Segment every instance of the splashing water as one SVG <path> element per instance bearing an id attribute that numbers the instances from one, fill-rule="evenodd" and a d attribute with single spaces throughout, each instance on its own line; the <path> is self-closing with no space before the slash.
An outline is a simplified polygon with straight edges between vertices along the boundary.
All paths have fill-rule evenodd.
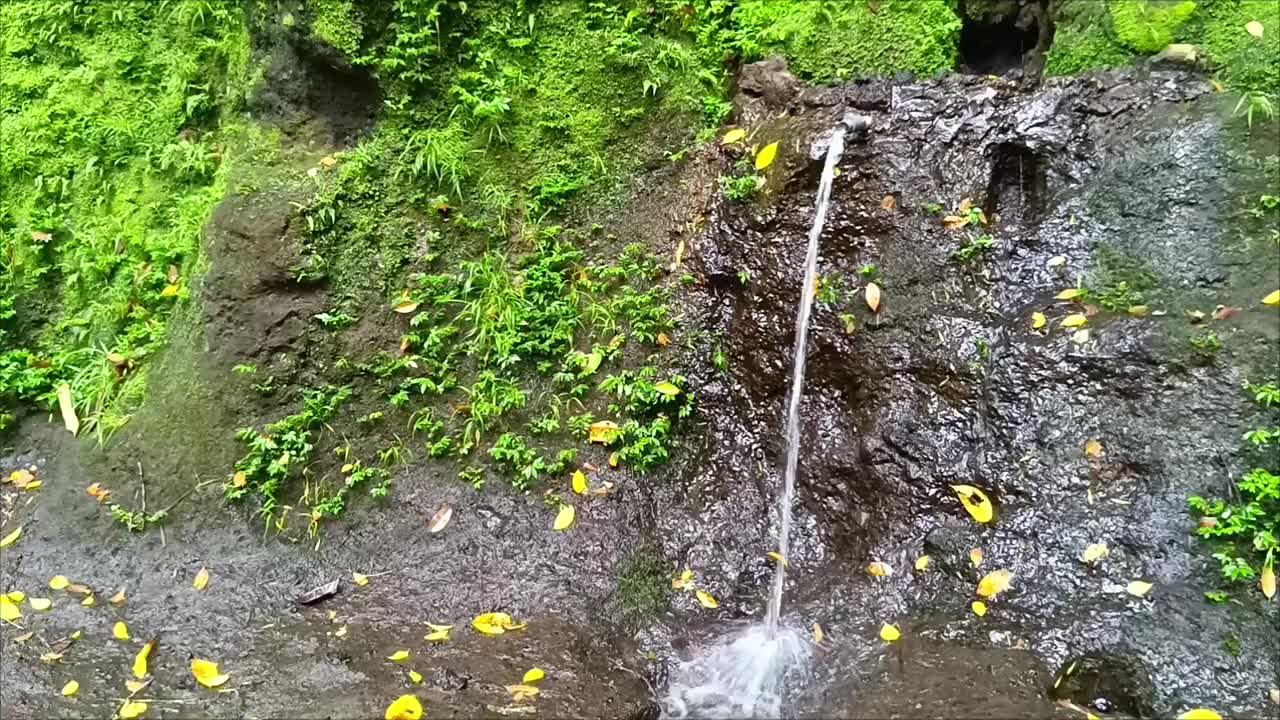
<path id="1" fill-rule="evenodd" d="M 749 627 L 674 669 L 662 710 L 666 718 L 780 718 L 786 689 L 801 684 L 807 676 L 812 649 L 806 632 L 780 623 L 785 563 L 779 562 L 773 579 L 765 624 Z M 786 451 L 783 494 L 779 506 L 781 520 L 778 551 L 786 559 L 799 451 L 799 414 L 805 370 L 808 327 L 814 296 L 819 240 L 828 211 L 835 169 L 843 153 L 845 130 L 864 131 L 868 125 L 867 119 L 847 114 L 830 138 L 817 195 L 814 220 L 809 234 L 804 276 L 796 322 L 792 380 L 786 432 Z"/>

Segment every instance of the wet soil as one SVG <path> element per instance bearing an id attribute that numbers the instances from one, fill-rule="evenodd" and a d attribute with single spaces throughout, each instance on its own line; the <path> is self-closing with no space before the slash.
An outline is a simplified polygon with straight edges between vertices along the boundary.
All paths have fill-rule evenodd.
<path id="1" fill-rule="evenodd" d="M 325 305 L 324 291 L 288 280 L 296 244 L 287 194 L 228 199 L 208 227 L 209 274 L 152 384 L 150 403 L 105 454 L 37 418 L 25 420 L 0 469 L 34 465 L 45 483 L 36 494 L 4 489 L 6 528 L 24 523 L 24 538 L 0 557 L 3 589 L 54 597 L 55 609 L 0 629 L 4 717 L 105 716 L 114 710 L 139 643 L 159 637 L 150 716 L 346 717 L 375 715 L 400 692 L 417 692 L 433 716 L 517 716 L 505 687 L 535 665 L 547 670 L 536 716 L 641 717 L 651 712 L 671 664 L 764 612 L 780 490 L 781 434 L 794 312 L 824 133 L 850 107 L 873 117 L 871 136 L 845 152 L 819 269 L 848 279 L 845 299 L 816 307 L 785 613 L 804 626 L 820 621 L 829 639 L 789 708 L 809 716 L 1071 716 L 1050 701 L 1057 675 L 1082 657 L 1113 681 L 1083 683 L 1067 697 L 1083 706 L 1100 687 L 1114 713 L 1169 716 L 1196 705 L 1253 717 L 1275 712 L 1266 697 L 1280 673 L 1276 606 L 1244 592 L 1226 606 L 1207 605 L 1202 593 L 1218 588 L 1216 563 L 1193 535 L 1186 494 L 1222 494 L 1244 468 L 1239 435 L 1260 420 L 1238 388 L 1276 365 L 1280 323 L 1256 302 L 1280 278 L 1280 260 L 1245 205 L 1280 179 L 1262 159 L 1276 148 L 1277 129 L 1231 119 L 1231 102 L 1194 74 L 1118 72 L 1026 89 L 978 76 L 807 89 L 773 69 L 753 79 L 738 101 L 739 120 L 783 146 L 761 202 L 729 203 L 710 191 L 734 151 L 712 146 L 653 194 L 641 178 L 635 204 L 610 221 L 665 252 L 686 241 L 685 265 L 700 281 L 682 298 L 679 366 L 698 393 L 700 414 L 671 465 L 646 477 L 605 470 L 619 491 L 580 506 L 573 531 L 553 534 L 543 498 L 491 486 L 479 494 L 430 461 L 412 462 L 398 473 L 391 503 L 354 507 L 344 524 L 292 545 L 231 508 L 209 486 L 176 507 L 164 533 L 128 534 L 83 489 L 99 480 L 130 506 L 164 507 L 201 480 L 222 477 L 238 453 L 231 431 L 275 417 L 324 360 L 301 321 Z M 1166 315 L 1138 318 L 1097 311 L 1087 341 L 1075 342 L 1057 324 L 1072 309 L 1051 299 L 1109 253 L 1138 259 L 1158 280 L 1147 301 Z M 666 611 L 639 621 L 626 615 L 616 580 L 637 549 L 657 547 L 674 576 L 686 566 L 721 603 L 713 612 L 678 592 Z M 966 197 L 989 214 L 995 249 L 966 266 L 951 258 L 965 232 L 946 231 L 926 203 L 953 211 Z M 1211 312 L 1217 302 L 1245 309 L 1212 326 L 1225 347 L 1208 361 L 1188 352 L 1186 308 Z M 295 368 L 282 395 L 254 397 L 226 380 L 232 363 Z M 1014 584 L 981 619 L 968 610 L 977 578 L 994 567 L 1016 572 Z M 974 525 L 947 486 L 962 483 L 987 488 L 999 508 L 992 526 Z M 200 689 L 185 668 L 191 656 L 219 660 L 233 693 Z M 495 639 L 467 628 L 471 616 L 500 609 L 531 625 Z M 875 314 L 853 290 L 859 265 L 875 263 L 885 299 Z M 96 606 L 45 588 L 54 573 L 95 588 Z M 303 609 L 293 597 L 336 578 L 337 596 Z M 48 645 L 78 629 L 85 633 L 55 664 L 40 661 Z M 446 532 L 429 535 L 425 520 L 446 501 L 456 510 Z M 1087 543 L 1107 542 L 1112 554 L 1094 568 L 1077 560 Z M 449 644 L 425 643 L 426 622 L 457 624 Z M 876 637 L 882 622 L 897 622 L 905 639 L 888 647 Z M 1143 600 L 1123 592 L 1132 578 L 1156 584 Z M 114 619 L 127 619 L 135 641 L 112 640 Z M 889 579 L 865 574 L 872 559 L 896 569 Z M 1049 315 L 1049 333 L 1028 328 L 1033 310 Z M 203 593 L 190 586 L 201 566 L 213 574 Z M 131 599 L 119 609 L 105 602 L 121 586 Z M 71 678 L 83 687 L 73 700 L 57 692 Z M 909 571 L 923 553 L 934 558 L 930 571 Z M 403 666 L 385 659 L 398 648 L 413 653 Z M 716 348 L 730 359 L 727 373 L 711 363 Z M 1083 454 L 1087 439 L 1103 443 L 1098 458 Z M 981 569 L 967 559 L 975 546 L 986 554 Z M 364 588 L 350 582 L 352 571 L 372 577 Z"/>

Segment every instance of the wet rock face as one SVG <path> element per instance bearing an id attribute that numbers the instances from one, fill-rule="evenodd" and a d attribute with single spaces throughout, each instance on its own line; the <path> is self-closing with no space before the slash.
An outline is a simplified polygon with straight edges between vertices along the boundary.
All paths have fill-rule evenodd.
<path id="1" fill-rule="evenodd" d="M 1201 77 L 1177 72 L 1117 73 L 1050 83 L 1033 92 L 987 78 L 956 76 L 923 83 L 866 82 L 781 96 L 788 84 L 775 63 L 744 68 L 740 108 L 758 143 L 783 140 L 763 201 L 716 206 L 690 249 L 707 282 L 692 313 L 728 354 L 728 374 L 705 368 L 698 391 L 709 434 L 676 482 L 684 495 L 656 520 L 665 548 L 742 617 L 760 613 L 771 567 L 761 556 L 776 544 L 784 418 L 796 305 L 824 138 L 850 108 L 872 117 L 870 137 L 846 149 L 821 247 L 819 275 L 844 278 L 845 296 L 815 307 L 803 409 L 803 445 L 786 602 L 797 619 L 843 630 L 857 644 L 891 618 L 934 640 L 1001 649 L 1061 670 L 1072 657 L 1124 658 L 1128 681 L 1103 701 L 1127 713 L 1171 715 L 1198 704 L 1236 712 L 1262 712 L 1280 654 L 1275 607 L 1246 600 L 1229 614 L 1206 604 L 1201 593 L 1216 588 L 1217 567 L 1192 532 L 1185 496 L 1220 492 L 1243 469 L 1239 435 L 1258 419 L 1238 389 L 1244 377 L 1257 378 L 1257 353 L 1276 359 L 1280 330 L 1255 302 L 1280 271 L 1280 259 L 1260 249 L 1236 208 L 1278 178 L 1258 160 L 1276 143 L 1274 126 L 1248 137 Z M 1084 274 L 1101 282 L 1124 274 L 1164 316 L 1139 319 L 1090 307 L 1089 337 L 1074 339 L 1057 325 L 1073 309 L 1052 299 Z M 839 647 L 821 658 L 827 674 L 852 673 L 847 695 L 814 688 L 819 713 L 842 712 L 891 655 Z M 1227 348 L 1204 367 L 1188 359 L 1186 308 L 1208 311 L 1228 297 L 1248 298 L 1253 310 L 1214 326 Z M 980 620 L 967 608 L 978 578 L 997 567 L 1015 572 L 1014 584 Z M 991 492 L 998 516 L 989 528 L 969 520 L 948 485 L 973 484 Z M 967 198 L 991 223 L 947 231 L 941 222 Z M 884 296 L 879 314 L 864 305 L 858 269 L 873 264 Z M 1077 559 L 1090 542 L 1107 542 L 1112 554 L 1094 568 Z M 955 253 L 983 234 L 994 246 L 963 263 Z M 1131 579 L 1154 581 L 1157 590 L 1141 601 L 1123 592 Z M 896 572 L 885 581 L 866 575 L 870 560 L 888 561 Z M 926 552 L 935 558 L 928 573 L 911 573 L 913 560 Z M 1049 316 L 1047 333 L 1029 329 L 1033 311 Z M 1237 657 L 1222 649 L 1228 634 L 1243 640 Z M 1097 458 L 1082 452 L 1089 438 L 1104 445 Z M 980 568 L 967 557 L 973 547 L 986 555 Z"/>

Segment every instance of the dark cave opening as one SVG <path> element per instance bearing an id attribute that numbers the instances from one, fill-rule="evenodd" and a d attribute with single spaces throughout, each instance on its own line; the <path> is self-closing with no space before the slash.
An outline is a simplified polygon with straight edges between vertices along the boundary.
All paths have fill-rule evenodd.
<path id="1" fill-rule="evenodd" d="M 1046 178 L 1042 160 L 1031 150 L 1023 145 L 1015 143 L 1002 143 L 995 146 L 992 152 L 992 169 L 982 210 L 991 218 L 998 214 L 1002 222 L 1023 225 L 1034 223 L 1042 213 L 1046 187 Z"/>
<path id="2" fill-rule="evenodd" d="M 1022 68 L 1037 76 L 1041 69 L 1043 54 L 1047 51 L 1053 35 L 1053 25 L 1049 16 L 1048 3 L 1044 0 L 999 0 L 978 5 L 974 0 L 961 3 L 960 11 L 963 21 L 960 37 L 957 70 L 964 73 L 986 75 L 1000 75 L 1011 70 Z"/>

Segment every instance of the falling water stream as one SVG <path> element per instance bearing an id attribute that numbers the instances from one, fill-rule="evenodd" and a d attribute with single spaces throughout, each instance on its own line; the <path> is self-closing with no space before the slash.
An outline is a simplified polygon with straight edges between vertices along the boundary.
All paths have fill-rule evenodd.
<path id="1" fill-rule="evenodd" d="M 781 611 L 786 562 L 778 562 L 772 582 L 765 624 L 753 625 L 673 670 L 663 714 L 672 718 L 711 718 L 778 717 L 781 713 L 784 689 L 807 672 L 811 648 L 805 632 L 782 624 Z M 800 435 L 800 409 L 805 371 L 807 338 L 813 301 L 819 241 L 828 212 L 835 169 L 842 156 L 846 130 L 865 130 L 867 120 L 848 114 L 831 134 L 816 198 L 814 219 L 809 233 L 803 282 L 801 286 L 793 351 L 793 369 L 786 428 L 786 449 L 782 496 L 779 503 L 780 528 L 777 549 L 783 559 L 787 557 L 793 498 L 798 463 Z"/>

